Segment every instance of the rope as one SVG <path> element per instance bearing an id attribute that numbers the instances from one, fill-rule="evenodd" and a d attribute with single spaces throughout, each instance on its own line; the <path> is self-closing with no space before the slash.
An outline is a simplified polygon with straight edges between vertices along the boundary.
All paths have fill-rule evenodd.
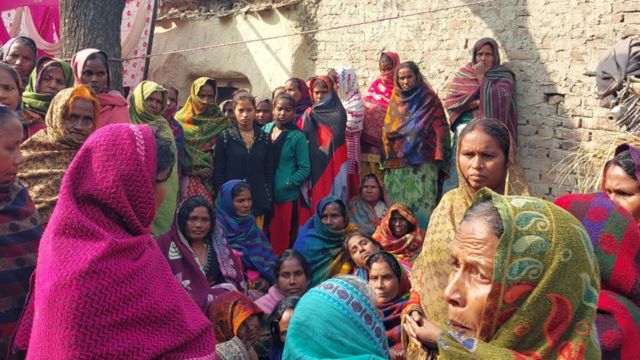
<path id="1" fill-rule="evenodd" d="M 246 44 L 271 40 L 279 39 L 296 36 L 301 36 L 321 32 L 331 31 L 353 27 L 378 23 L 381 22 L 417 16 L 445 11 L 470 6 L 492 3 L 497 0 L 479 0 L 473 2 L 430 10 L 419 11 L 408 14 L 401 14 L 363 21 L 327 27 L 323 27 L 286 34 L 276 35 L 268 37 L 237 41 L 220 44 L 215 44 L 198 47 L 177 50 L 173 50 L 154 54 L 136 56 L 123 59 L 113 59 L 113 61 L 122 61 L 138 59 L 143 59 L 180 53 L 220 48 Z"/>

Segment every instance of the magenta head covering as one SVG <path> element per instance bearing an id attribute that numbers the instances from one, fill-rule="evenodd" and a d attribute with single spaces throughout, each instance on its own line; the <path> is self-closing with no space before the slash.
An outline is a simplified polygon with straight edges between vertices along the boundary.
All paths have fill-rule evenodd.
<path id="1" fill-rule="evenodd" d="M 117 124 L 97 130 L 84 144 L 75 157 L 63 178 L 58 203 L 41 241 L 36 270 L 34 312 L 28 351 L 28 358 L 214 358 L 215 339 L 211 325 L 198 306 L 175 280 L 167 263 L 150 231 L 155 212 L 154 184 L 156 176 L 156 143 L 151 127 Z"/>

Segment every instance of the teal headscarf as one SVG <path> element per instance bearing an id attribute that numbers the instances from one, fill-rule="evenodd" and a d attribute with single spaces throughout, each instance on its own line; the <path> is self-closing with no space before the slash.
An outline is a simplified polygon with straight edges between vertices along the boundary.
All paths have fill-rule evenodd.
<path id="1" fill-rule="evenodd" d="M 322 283 L 303 296 L 296 307 L 288 329 L 282 360 L 293 359 L 329 359 L 372 360 L 389 358 L 388 346 L 385 328 L 372 304 L 359 290 L 340 278 L 333 278 Z"/>

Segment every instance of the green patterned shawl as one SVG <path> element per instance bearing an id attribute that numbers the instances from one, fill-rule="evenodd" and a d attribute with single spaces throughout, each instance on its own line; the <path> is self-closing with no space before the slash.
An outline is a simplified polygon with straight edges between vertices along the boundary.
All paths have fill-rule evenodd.
<path id="1" fill-rule="evenodd" d="M 504 225 L 504 231 L 496 251 L 492 284 L 483 317 L 479 338 L 467 337 L 453 330 L 445 324 L 438 345 L 442 359 L 461 359 L 468 358 L 491 359 L 596 359 L 601 357 L 594 324 L 598 295 L 600 288 L 598 267 L 589 236 L 579 221 L 567 212 L 549 202 L 532 197 L 499 195 L 485 188 L 476 193 L 474 203 L 488 198 L 497 208 Z"/>

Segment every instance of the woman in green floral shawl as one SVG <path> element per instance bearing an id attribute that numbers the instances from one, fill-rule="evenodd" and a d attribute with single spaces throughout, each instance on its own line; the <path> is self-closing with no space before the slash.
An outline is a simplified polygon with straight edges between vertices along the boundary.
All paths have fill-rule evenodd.
<path id="1" fill-rule="evenodd" d="M 448 319 L 441 324 L 441 331 L 433 324 L 427 321 L 420 327 L 407 316 L 405 328 L 413 340 L 422 343 L 437 342 L 440 359 L 597 359 L 601 356 L 594 324 L 598 295 L 600 288 L 598 267 L 589 236 L 580 222 L 570 214 L 549 202 L 537 198 L 521 196 L 502 196 L 485 188 L 479 191 L 457 230 L 451 259 L 452 273 L 444 296 L 449 305 Z M 493 271 L 485 277 L 488 290 L 484 295 L 484 307 L 478 308 L 476 325 L 462 324 L 461 319 L 469 314 L 469 309 L 464 309 L 473 299 L 469 287 L 463 287 L 465 279 L 484 278 L 482 271 L 473 273 L 469 254 L 482 249 L 471 249 L 473 234 L 482 233 L 482 227 L 494 238 Z M 480 236 L 475 240 L 484 244 L 491 240 L 483 241 Z M 474 285 L 473 280 L 468 280 L 468 285 Z"/>
<path id="2" fill-rule="evenodd" d="M 217 93 L 217 85 L 215 80 L 207 77 L 200 77 L 192 84 L 189 97 L 181 110 L 176 113 L 175 118 L 182 126 L 184 131 L 185 158 L 182 165 L 184 176 L 181 182 L 181 194 L 182 200 L 197 195 L 205 197 L 213 204 L 213 198 L 212 179 L 216 138 L 221 132 L 231 126 L 231 122 L 221 111 L 216 103 Z"/>
<path id="3" fill-rule="evenodd" d="M 129 99 L 129 113 L 132 123 L 149 125 L 157 134 L 171 141 L 175 153 L 176 151 L 176 146 L 171 127 L 169 125 L 162 115 L 168 103 L 168 94 L 166 89 L 157 83 L 150 81 L 142 81 L 134 90 Z M 152 234 L 157 237 L 169 231 L 171 227 L 176 209 L 178 199 L 179 185 L 177 160 L 177 156 L 171 175 L 166 183 L 167 187 L 167 196 L 158 209 L 152 227 Z"/>
<path id="4" fill-rule="evenodd" d="M 33 135 L 39 130 L 46 127 L 45 121 L 45 117 L 54 96 L 62 89 L 72 87 L 74 80 L 70 65 L 66 62 L 62 60 L 48 57 L 43 57 L 38 60 L 36 65 L 32 71 L 22 97 L 22 101 L 23 111 L 22 111 L 24 135 L 25 140 Z"/>

